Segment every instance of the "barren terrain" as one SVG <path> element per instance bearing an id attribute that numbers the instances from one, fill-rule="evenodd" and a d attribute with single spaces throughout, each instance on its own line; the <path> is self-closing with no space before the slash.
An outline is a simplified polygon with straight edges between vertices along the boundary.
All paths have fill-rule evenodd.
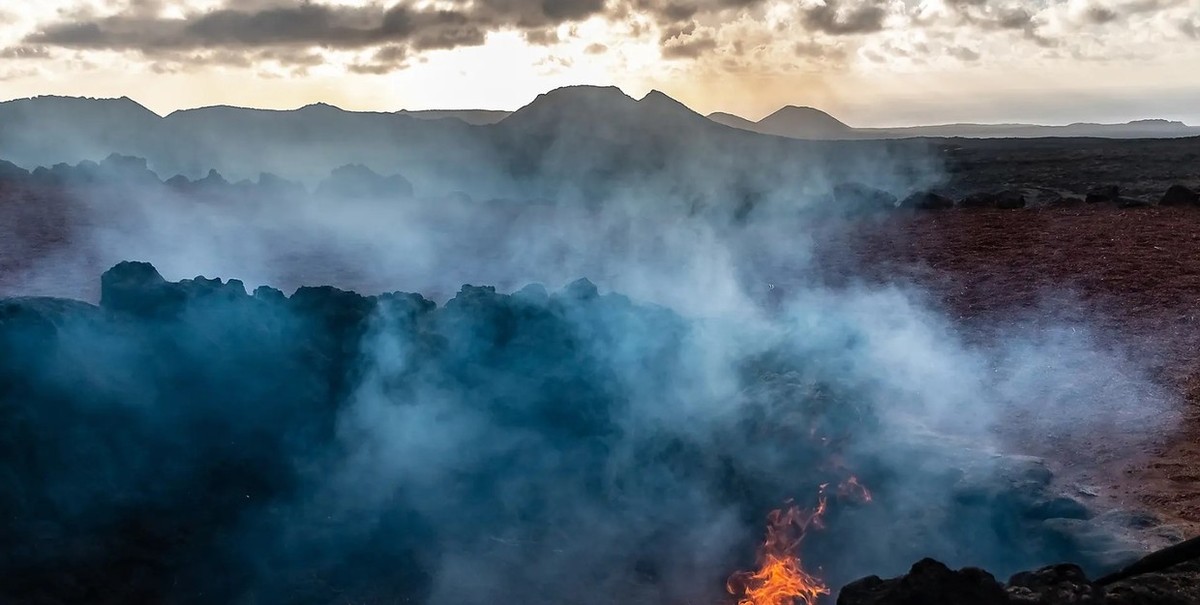
<path id="1" fill-rule="evenodd" d="M 1023 210 L 963 210 L 895 215 L 849 237 L 859 269 L 869 269 L 877 280 L 909 280 L 923 287 L 974 337 L 986 339 L 997 326 L 1050 314 L 1080 322 L 1108 338 L 1113 345 L 1132 348 L 1159 381 L 1184 402 L 1177 432 L 1144 440 L 1139 452 L 1117 451 L 1104 442 L 1066 443 L 1051 435 L 1024 435 L 1026 446 L 1061 464 L 1065 475 L 1078 481 L 1081 496 L 1097 494 L 1107 503 L 1136 508 L 1144 507 L 1193 531 L 1200 522 L 1200 420 L 1200 319 L 1196 316 L 1200 294 L 1200 207 L 1119 209 L 1107 204 Z"/>
<path id="2" fill-rule="evenodd" d="M 1123 208 L 1111 203 L 1086 204 L 1081 201 L 1089 188 L 1117 184 L 1123 195 L 1152 203 L 1171 185 L 1200 186 L 1200 139 L 1159 141 L 1057 140 L 939 142 L 948 178 L 941 190 L 957 198 L 979 190 L 1016 189 L 1026 192 L 1029 207 L 1015 210 L 961 209 L 893 213 L 858 221 L 837 230 L 838 237 L 822 241 L 822 251 L 831 281 L 849 277 L 917 285 L 960 326 L 967 338 L 985 341 L 1010 324 L 1050 316 L 1075 321 L 1134 354 L 1181 403 L 1175 431 L 1148 436 L 1133 451 L 1099 440 L 1066 440 L 1052 434 L 1024 434 L 1016 418 L 1009 430 L 1024 449 L 1049 458 L 1077 497 L 1091 498 L 1098 508 L 1142 508 L 1152 511 L 1187 537 L 1200 531 L 1200 392 L 1200 206 Z M 78 225 L 72 215 L 70 198 L 54 188 L 0 185 L 0 221 L 6 232 L 0 251 L 0 295 L 18 295 L 23 284 L 13 279 L 34 262 L 68 246 Z M 93 298 L 97 283 L 78 283 L 78 297 Z M 98 259 L 90 275 L 97 275 L 108 259 Z"/>

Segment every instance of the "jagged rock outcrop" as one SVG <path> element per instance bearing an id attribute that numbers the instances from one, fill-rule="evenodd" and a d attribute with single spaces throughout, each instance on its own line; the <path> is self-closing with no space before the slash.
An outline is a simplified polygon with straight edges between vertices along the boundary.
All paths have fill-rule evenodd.
<path id="1" fill-rule="evenodd" d="M 1200 205 L 1200 193 L 1197 192 L 1185 186 L 1176 184 L 1169 187 L 1160 200 L 1159 204 L 1163 206 L 1187 206 Z"/>
<path id="2" fill-rule="evenodd" d="M 940 562 L 931 559 L 925 559 L 913 565 L 908 574 L 888 581 L 872 575 L 843 587 L 837 600 L 838 605 L 1010 605 L 1004 587 L 990 574 L 977 568 L 965 568 L 954 572 Z"/>
<path id="3" fill-rule="evenodd" d="M 352 164 L 335 169 L 330 176 L 318 186 L 317 195 L 324 196 L 359 198 L 406 198 L 413 196 L 413 185 L 401 175 L 382 176 L 362 164 Z"/>
<path id="4" fill-rule="evenodd" d="M 476 552 L 510 561 L 539 561 L 559 547 L 570 562 L 657 592 L 652 579 L 715 518 L 699 512 L 714 507 L 726 534 L 747 537 L 723 547 L 750 555 L 761 532 L 761 515 L 788 498 L 846 478 L 823 463 L 833 449 L 877 495 L 873 506 L 841 502 L 807 544 L 832 569 L 884 565 L 927 546 L 921 537 L 971 530 L 971 544 L 992 568 L 1024 561 L 1070 560 L 1095 564 L 1088 535 L 1058 541 L 1051 522 L 1078 521 L 1091 513 L 1053 491 L 1051 471 L 1038 459 L 973 452 L 923 439 L 895 443 L 885 453 L 870 447 L 886 434 L 870 396 L 827 366 L 827 354 L 772 347 L 733 359 L 720 394 L 710 394 L 712 352 L 688 320 L 665 308 L 635 303 L 581 278 L 554 292 L 533 284 L 509 296 L 489 286 L 465 286 L 443 306 L 410 292 L 367 296 L 330 287 L 302 287 L 290 295 L 264 285 L 248 293 L 241 281 L 199 278 L 170 282 L 148 263 L 125 261 L 102 275 L 100 305 L 45 299 L 0 300 L 0 601 L 6 603 L 91 603 L 90 594 L 111 595 L 111 602 L 202 604 L 246 599 L 275 604 L 349 602 L 384 594 L 423 603 L 438 585 L 444 561 Z M 925 564 L 922 579 L 860 586 L 879 604 L 896 589 L 921 596 L 946 581 L 942 594 L 988 599 L 996 593 L 979 573 L 966 578 Z M 909 511 L 900 527 L 888 505 L 916 484 L 939 495 L 926 511 Z M 487 594 L 507 602 L 527 593 L 529 579 L 509 566 Z M 544 579 L 559 603 L 579 594 L 579 579 Z M 862 540 L 888 540 L 881 548 L 857 550 Z M 713 567 L 726 574 L 740 564 L 732 558 Z M 718 417 L 687 415 L 704 408 L 723 410 Z"/>
<path id="5" fill-rule="evenodd" d="M 1190 562 L 1130 578 L 1106 586 L 1089 579 L 1079 566 L 1071 564 L 1058 564 L 1014 574 L 1004 586 L 987 572 L 972 567 L 954 571 L 937 561 L 926 559 L 915 564 L 908 573 L 900 577 L 886 580 L 873 576 L 856 581 L 843 588 L 837 601 L 837 605 L 962 605 L 978 603 L 992 605 L 1182 605 L 1200 602 L 1200 563 Z"/>
<path id="6" fill-rule="evenodd" d="M 147 159 L 113 153 L 100 162 L 98 166 L 101 175 L 104 180 L 138 185 L 159 184 L 159 178 L 148 166 Z"/>

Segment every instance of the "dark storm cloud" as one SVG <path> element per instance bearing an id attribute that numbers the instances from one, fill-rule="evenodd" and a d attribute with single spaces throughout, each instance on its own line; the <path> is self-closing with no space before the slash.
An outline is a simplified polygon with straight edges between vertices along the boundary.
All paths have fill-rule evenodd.
<path id="1" fill-rule="evenodd" d="M 1020 30 L 1028 28 L 1033 25 L 1033 15 L 1027 10 L 1023 8 L 1016 9 L 1007 9 L 999 12 L 994 19 L 987 23 L 996 28 L 1010 30 Z"/>
<path id="2" fill-rule="evenodd" d="M 805 25 L 811 30 L 815 30 L 834 35 L 856 34 L 871 33 L 881 31 L 887 14 L 883 7 L 877 4 L 869 3 L 844 10 L 840 8 L 840 3 L 835 0 L 828 0 L 825 4 L 804 9 L 803 18 Z"/>
<path id="3" fill-rule="evenodd" d="M 46 25 L 26 38 L 26 43 L 77 49 L 135 51 L 151 56 L 172 50 L 221 48 L 244 49 L 295 46 L 316 46 L 335 49 L 362 49 L 387 44 L 409 44 L 416 50 L 481 45 L 489 31 L 507 28 L 537 30 L 588 17 L 604 9 L 604 0 L 489 0 L 475 3 L 457 2 L 452 9 L 438 10 L 415 9 L 406 4 L 349 7 L 307 2 L 295 5 L 260 5 L 247 9 L 245 3 L 229 2 L 225 7 L 207 12 L 194 12 L 181 19 L 160 18 L 144 11 L 123 11 L 113 16 L 97 17 L 83 12 Z"/>
<path id="4" fill-rule="evenodd" d="M 1111 22 L 1117 19 L 1119 15 L 1116 11 L 1105 7 L 1095 6 L 1088 8 L 1085 13 L 1087 20 L 1094 24 L 1103 24 Z"/>

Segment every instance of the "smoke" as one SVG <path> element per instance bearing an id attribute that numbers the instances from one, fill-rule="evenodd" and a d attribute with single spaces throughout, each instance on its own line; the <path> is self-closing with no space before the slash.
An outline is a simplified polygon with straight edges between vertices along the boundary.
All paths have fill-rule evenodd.
<path id="1" fill-rule="evenodd" d="M 283 304 L 263 296 L 196 299 L 173 319 L 144 319 L 133 329 L 107 314 L 60 326 L 58 340 L 73 347 L 33 362 L 33 383 L 5 400 L 60 400 L 67 422 L 48 410 L 29 421 L 42 448 L 62 458 L 34 466 L 50 487 L 32 487 L 33 470 L 10 469 L 13 481 L 54 502 L 48 513 L 17 507 L 99 542 L 68 557 L 53 546 L 7 568 L 36 570 L 135 552 L 141 541 L 111 527 L 128 516 L 159 514 L 174 528 L 213 528 L 210 538 L 165 538 L 172 580 L 153 589 L 180 602 L 246 602 L 603 603 L 720 602 L 724 577 L 751 563 L 765 512 L 789 499 L 810 503 L 821 486 L 858 476 L 877 494 L 873 504 L 834 500 L 827 529 L 808 540 L 809 555 L 834 585 L 869 573 L 896 573 L 921 555 L 1008 571 L 1082 553 L 1038 532 L 1056 495 L 1024 453 L 1043 435 L 1063 445 L 1101 435 L 1116 447 L 1167 428 L 1174 402 L 1150 379 L 1139 359 L 1081 323 L 1053 317 L 1004 327 L 999 337 L 972 339 L 912 285 L 849 278 L 831 286 L 815 252 L 872 218 L 832 210 L 825 194 L 838 182 L 862 182 L 899 195 L 938 182 L 936 158 L 874 144 L 805 150 L 768 160 L 783 144 L 689 145 L 648 136 L 645 148 L 589 139 L 560 125 L 529 148 L 509 149 L 478 170 L 498 197 L 482 196 L 468 174 L 449 184 L 444 174 L 405 174 L 418 188 L 413 196 L 246 196 L 231 188 L 209 198 L 145 185 L 75 190 L 70 242 L 25 270 L 17 291 L 61 294 L 121 259 L 150 260 L 168 280 L 216 274 L 284 288 L 326 283 L 363 292 L 422 292 L 433 300 L 393 293 L 371 301 L 305 289 Z M 113 433 L 88 434 L 94 417 Z M 1132 414 L 1143 434 L 1123 431 Z M 343 320 L 364 308 L 365 324 Z M 14 347 L 42 337 L 17 335 Z M 90 459 L 99 473 L 79 470 Z"/>

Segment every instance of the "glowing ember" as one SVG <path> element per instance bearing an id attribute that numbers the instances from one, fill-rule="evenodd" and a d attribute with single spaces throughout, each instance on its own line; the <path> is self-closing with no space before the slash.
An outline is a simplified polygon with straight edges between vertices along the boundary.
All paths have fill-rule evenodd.
<path id="1" fill-rule="evenodd" d="M 849 479 L 839 484 L 837 493 L 840 498 L 845 498 L 857 500 L 864 503 L 868 503 L 872 501 L 872 496 L 869 490 L 858 481 L 857 477 L 851 476 Z"/>
<path id="2" fill-rule="evenodd" d="M 830 594 L 829 590 L 821 580 L 805 571 L 800 560 L 799 547 L 809 526 L 821 527 L 821 519 L 827 508 L 823 485 L 817 508 L 807 512 L 794 505 L 790 505 L 785 509 L 774 510 L 768 516 L 767 536 L 759 555 L 759 567 L 756 572 L 737 572 L 727 580 L 727 588 L 731 594 L 741 595 L 737 605 L 815 605 L 820 596 Z"/>

